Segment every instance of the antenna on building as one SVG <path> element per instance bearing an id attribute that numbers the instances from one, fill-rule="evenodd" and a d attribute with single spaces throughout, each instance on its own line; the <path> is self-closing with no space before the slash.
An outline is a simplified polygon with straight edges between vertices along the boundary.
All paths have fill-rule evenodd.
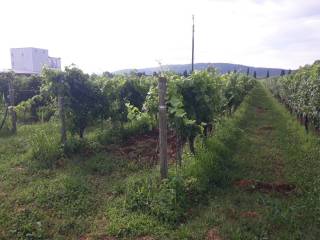
<path id="1" fill-rule="evenodd" d="M 194 34 L 195 30 L 194 23 L 194 15 L 192 15 L 192 23 L 193 21 L 192 30 L 192 62 L 191 69 L 191 73 L 193 73 L 194 69 Z"/>

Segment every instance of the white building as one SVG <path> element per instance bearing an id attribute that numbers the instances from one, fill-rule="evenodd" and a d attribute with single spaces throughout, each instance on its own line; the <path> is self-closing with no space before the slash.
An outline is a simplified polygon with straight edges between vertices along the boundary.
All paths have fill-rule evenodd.
<path id="1" fill-rule="evenodd" d="M 48 50 L 44 49 L 34 48 L 12 48 L 10 49 L 11 53 L 11 62 L 12 70 L 17 73 L 35 74 L 39 74 L 44 66 L 55 69 L 61 69 L 61 59 L 59 58 L 49 57 L 48 54 Z"/>

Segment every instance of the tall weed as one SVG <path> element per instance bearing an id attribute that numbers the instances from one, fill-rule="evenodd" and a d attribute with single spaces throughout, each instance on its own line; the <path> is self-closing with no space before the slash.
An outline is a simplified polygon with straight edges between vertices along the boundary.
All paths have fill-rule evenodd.
<path id="1" fill-rule="evenodd" d="M 57 163 L 58 159 L 62 157 L 63 151 L 63 150 L 58 137 L 54 134 L 45 129 L 41 129 L 36 132 L 32 134 L 31 141 L 30 140 L 31 150 L 31 155 L 32 161 L 33 161 L 41 167 L 50 168 L 54 167 Z"/>

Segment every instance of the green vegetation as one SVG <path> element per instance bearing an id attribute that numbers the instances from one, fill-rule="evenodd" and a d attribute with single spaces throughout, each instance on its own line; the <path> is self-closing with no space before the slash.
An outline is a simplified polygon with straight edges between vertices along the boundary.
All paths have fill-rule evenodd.
<path id="1" fill-rule="evenodd" d="M 0 76 L 1 90 L 3 97 L 3 109 L 9 106 L 18 113 L 19 133 L 6 136 L 4 131 L 1 132 L 3 140 L 4 152 L 11 151 L 3 156 L 4 167 L 3 171 L 4 187 L 12 190 L 4 208 L 3 236 L 12 238 L 29 239 L 61 238 L 75 236 L 86 233 L 92 219 L 96 217 L 97 211 L 115 213 L 125 219 L 116 218 L 108 224 L 104 224 L 101 231 L 125 237 L 140 235 L 149 230 L 143 227 L 142 221 L 147 220 L 166 229 L 169 225 L 176 226 L 186 219 L 188 209 L 205 199 L 204 195 L 209 188 L 196 177 L 202 173 L 199 167 L 196 173 L 184 160 L 184 169 L 171 168 L 172 173 L 168 179 L 161 181 L 152 169 L 147 168 L 158 163 L 149 157 L 146 163 L 140 162 L 141 155 L 133 162 L 127 161 L 131 154 L 119 156 L 114 149 L 119 148 L 130 138 L 154 131 L 157 120 L 158 95 L 156 77 L 134 74 L 123 76 L 104 75 L 100 76 L 85 74 L 79 69 L 72 66 L 64 71 L 57 71 L 45 69 L 32 95 L 26 100 L 15 100 L 16 106 L 10 106 L 8 86 L 12 81 L 14 86 L 23 81 L 31 81 L 30 77 L 22 78 L 17 77 L 12 73 L 7 73 Z M 201 151 L 202 143 L 209 142 L 207 138 L 211 132 L 225 116 L 234 112 L 255 83 L 250 77 L 234 73 L 220 76 L 213 68 L 186 76 L 181 76 L 170 73 L 165 73 L 169 81 L 168 94 L 169 130 L 175 132 L 173 136 L 180 140 L 178 147 L 182 151 L 187 140 L 193 154 L 196 154 L 195 141 L 199 141 L 197 148 Z M 116 224 L 126 222 L 131 213 L 141 217 L 141 226 L 130 230 Z M 21 208 L 28 213 L 20 222 L 20 217 L 9 214 L 8 208 Z M 10 162 L 8 159 L 14 151 L 10 145 L 23 144 L 24 148 Z M 15 183 L 19 178 L 14 177 L 16 168 L 23 172 L 22 183 Z M 142 167 L 144 171 L 127 179 L 127 175 Z M 185 159 L 190 158 L 190 162 L 196 163 L 196 157 L 185 153 Z M 109 201 L 103 198 L 97 200 L 98 192 L 110 197 Z M 15 92 L 14 98 L 28 89 L 21 89 Z M 50 113 L 48 118 L 43 118 L 43 109 Z M 117 206 L 114 210 L 106 205 Z M 6 199 L 9 193 L 4 190 Z M 131 223 L 136 227 L 140 224 Z M 32 215 L 29 219 L 29 211 Z"/>
<path id="2" fill-rule="evenodd" d="M 93 140 L 101 144 L 111 143 L 120 139 L 124 139 L 128 136 L 152 130 L 157 124 L 158 99 L 157 76 L 147 76 L 135 73 L 128 75 L 119 75 L 105 74 L 101 76 L 86 74 L 74 66 L 69 66 L 63 71 L 44 69 L 40 77 L 22 77 L 16 76 L 12 73 L 4 73 L 0 75 L 0 93 L 3 97 L 2 111 L 5 116 L 6 109 L 10 108 L 12 113 L 17 113 L 19 123 L 34 122 L 60 122 L 60 143 L 47 133 L 38 133 L 34 135 L 33 153 L 34 159 L 38 158 L 48 167 L 54 167 L 59 157 L 59 150 L 64 149 L 67 154 L 73 151 L 81 149 L 81 143 L 78 148 L 74 150 L 76 134 L 83 140 L 86 130 L 91 127 L 95 128 L 100 124 L 101 133 L 98 138 Z M 172 73 L 164 73 L 168 81 L 167 105 L 169 114 L 169 128 L 176 133 L 178 158 L 180 163 L 182 150 L 188 140 L 191 152 L 195 153 L 195 140 L 197 136 L 207 137 L 219 119 L 227 114 L 233 113 L 256 82 L 250 76 L 234 73 L 222 75 L 218 74 L 215 69 L 210 68 L 202 71 L 195 72 L 189 76 L 182 76 Z M 25 88 L 20 87 L 14 91 L 9 91 L 10 83 L 13 89 L 17 86 L 25 86 Z M 85 143 L 86 140 L 77 142 Z M 52 141 L 52 146 L 47 145 Z M 13 126 L 11 132 L 15 131 Z M 8 132 L 11 127 L 7 127 Z"/>
<path id="3" fill-rule="evenodd" d="M 208 207 L 200 212 L 200 216 L 206 220 L 199 225 L 199 220 L 194 221 L 197 225 L 218 229 L 223 239 L 316 239 L 319 234 L 319 212 L 315 202 L 319 201 L 320 192 L 317 186 L 320 166 L 319 159 L 319 138 L 311 134 L 307 135 L 299 123 L 262 88 L 258 87 L 253 91 L 243 120 L 239 126 L 243 131 L 243 137 L 239 140 L 237 149 L 232 161 L 238 164 L 233 176 L 235 180 L 233 186 L 215 191 Z M 289 188 L 290 184 L 295 185 L 294 189 Z M 207 225 L 208 221 L 212 221 L 211 225 Z M 258 180 L 259 184 L 253 182 Z"/>
<path id="4" fill-rule="evenodd" d="M 306 132 L 284 107 L 280 105 L 262 85 L 248 76 L 234 73 L 219 75 L 212 69 L 183 76 L 167 73 L 169 130 L 175 144 L 173 150 L 183 152 L 181 163 L 171 159 L 168 178 L 161 181 L 157 163 L 150 154 L 149 143 L 156 140 L 157 108 L 158 94 L 156 77 L 133 74 L 124 76 L 105 75 L 101 76 L 87 75 L 77 68 L 71 67 L 62 72 L 46 70 L 40 80 L 39 92 L 15 106 L 18 116 L 18 130 L 16 134 L 0 130 L 0 239 L 137 239 L 147 236 L 151 239 L 210 239 L 214 236 L 225 239 L 318 239 L 320 226 L 319 151 L 320 140 L 315 134 Z M 61 109 L 58 115 L 58 99 L 60 103 L 63 96 L 67 140 L 61 145 Z M 3 110 L 9 104 L 6 98 L 6 76 L 0 78 Z M 43 109 L 53 112 L 49 118 L 29 118 L 40 114 Z M 134 157 L 133 148 L 143 149 Z M 276 81 L 270 78 L 265 81 Z M 81 109 L 89 110 L 82 113 Z"/>
<path id="5" fill-rule="evenodd" d="M 279 78 L 273 78 L 265 81 L 266 85 L 277 98 L 288 108 L 291 113 L 296 115 L 299 120 L 304 124 L 308 132 L 309 126 L 313 126 L 318 132 L 320 129 L 320 61 L 316 61 L 313 65 L 307 65 L 301 68 L 293 73 L 289 75 L 283 75 Z"/>

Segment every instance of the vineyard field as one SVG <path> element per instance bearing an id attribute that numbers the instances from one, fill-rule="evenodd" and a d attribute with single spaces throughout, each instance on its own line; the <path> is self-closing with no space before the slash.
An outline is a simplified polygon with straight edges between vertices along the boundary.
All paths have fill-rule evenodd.
<path id="1" fill-rule="evenodd" d="M 190 198 L 198 202 L 189 206 L 178 222 L 172 217 L 170 208 L 165 207 L 166 215 L 161 208 L 171 195 L 155 195 L 166 198 L 159 201 L 158 210 L 166 219 L 145 210 L 134 209 L 143 197 L 144 191 L 140 189 L 140 196 L 130 191 L 149 178 L 151 190 L 158 174 L 158 168 L 143 167 L 137 162 L 120 157 L 107 150 L 92 151 L 88 149 L 80 154 L 65 156 L 55 168 L 48 169 L 35 166 L 30 161 L 30 141 L 34 133 L 41 131 L 55 133 L 59 139 L 59 126 L 54 122 L 18 125 L 17 135 L 8 135 L 0 137 L 0 180 L 0 239 L 229 239 L 316 239 L 319 234 L 319 210 L 318 206 L 319 192 L 319 139 L 315 134 L 306 132 L 296 119 L 259 83 L 252 90 L 233 115 L 217 125 L 215 134 L 209 138 L 206 149 L 198 148 L 197 153 L 198 159 L 221 153 L 229 167 L 222 172 L 229 177 L 220 182 L 213 178 L 214 185 L 205 195 L 204 199 Z M 96 128 L 90 128 L 87 133 L 87 139 L 94 139 Z M 185 152 L 184 159 L 192 165 L 192 156 Z M 176 170 L 173 164 L 168 171 L 172 176 Z M 188 182 L 190 188 L 196 187 Z M 199 190 L 195 189 L 190 193 L 195 193 Z M 196 145 L 202 145 L 197 140 Z M 149 204 L 154 204 L 154 198 Z M 220 148 L 215 147 L 220 143 Z"/>
<path id="2" fill-rule="evenodd" d="M 143 0 L 99 1 L 36 1 L 3 0 L 1 18 L 3 36 L 0 40 L 0 240 L 320 240 L 320 0 L 231 0 L 175 1 Z"/>

